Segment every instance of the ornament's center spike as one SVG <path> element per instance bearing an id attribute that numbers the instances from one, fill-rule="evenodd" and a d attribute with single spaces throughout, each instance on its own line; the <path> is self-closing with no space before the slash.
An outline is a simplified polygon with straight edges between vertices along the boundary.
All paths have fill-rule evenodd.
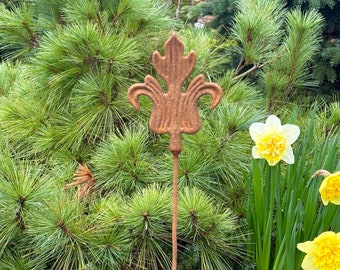
<path id="1" fill-rule="evenodd" d="M 128 98 L 131 104 L 137 109 L 140 107 L 138 99 L 140 95 L 147 95 L 153 102 L 153 107 L 149 123 L 150 129 L 157 134 L 169 133 L 170 137 L 169 149 L 172 153 L 174 157 L 173 178 L 173 225 L 172 229 L 173 241 L 173 259 L 172 270 L 177 269 L 177 192 L 178 156 L 182 150 L 181 141 L 181 133 L 187 133 L 192 134 L 198 132 L 201 126 L 201 122 L 197 105 L 198 100 L 203 94 L 208 94 L 212 97 L 210 106 L 212 109 L 217 106 L 221 99 L 223 94 L 221 87 L 214 83 L 205 83 L 203 75 L 199 75 L 192 80 L 188 87 L 186 92 L 182 91 L 183 82 L 187 79 L 194 67 L 196 60 L 195 52 L 191 52 L 186 56 L 183 55 L 184 51 L 184 45 L 174 32 L 164 45 L 165 56 L 161 56 L 158 51 L 153 52 L 152 62 L 158 74 L 162 77 L 166 84 L 168 92 L 164 92 L 161 86 L 155 78 L 149 75 L 145 77 L 144 83 L 133 84 L 128 90 Z"/>

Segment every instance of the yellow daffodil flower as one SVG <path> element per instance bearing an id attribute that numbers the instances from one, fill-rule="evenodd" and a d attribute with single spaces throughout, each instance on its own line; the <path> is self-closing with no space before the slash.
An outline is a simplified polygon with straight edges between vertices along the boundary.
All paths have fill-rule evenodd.
<path id="1" fill-rule="evenodd" d="M 336 233 L 331 231 L 328 231 L 321 234 L 312 241 L 307 241 L 303 243 L 298 243 L 297 248 L 306 254 L 302 263 L 302 268 L 306 270 L 336 270 L 340 269 L 340 233 Z"/>
<path id="2" fill-rule="evenodd" d="M 294 156 L 291 144 L 295 142 L 300 134 L 300 130 L 298 126 L 290 124 L 281 125 L 281 121 L 278 117 L 274 115 L 270 115 L 267 119 L 265 123 L 252 123 L 249 129 L 250 135 L 256 144 L 252 149 L 252 155 L 254 159 L 261 158 L 266 159 L 269 165 L 272 166 L 276 165 L 280 160 L 282 160 L 289 164 L 294 164 Z"/>
<path id="3" fill-rule="evenodd" d="M 340 205 L 340 171 L 339 171 L 332 174 L 327 175 L 323 180 L 320 186 L 319 190 L 323 204 L 326 205 L 330 202 L 337 205 Z"/>

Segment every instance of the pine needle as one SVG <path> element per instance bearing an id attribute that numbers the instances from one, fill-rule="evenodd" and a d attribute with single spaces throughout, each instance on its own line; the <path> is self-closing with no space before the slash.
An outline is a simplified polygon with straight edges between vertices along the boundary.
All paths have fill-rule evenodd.
<path id="1" fill-rule="evenodd" d="M 91 172 L 87 166 L 86 164 L 79 164 L 79 165 L 74 175 L 74 182 L 67 184 L 63 187 L 68 188 L 79 185 L 81 185 L 81 187 L 78 192 L 78 197 L 81 199 L 85 197 L 90 194 L 94 185 L 94 178 Z"/>

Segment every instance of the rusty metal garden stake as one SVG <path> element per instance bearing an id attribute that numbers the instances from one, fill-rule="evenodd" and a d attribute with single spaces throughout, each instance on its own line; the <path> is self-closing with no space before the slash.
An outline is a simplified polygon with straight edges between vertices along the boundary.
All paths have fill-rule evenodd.
<path id="1" fill-rule="evenodd" d="M 164 45 L 165 56 L 161 56 L 158 51 L 153 52 L 152 62 L 158 74 L 162 77 L 166 84 L 168 92 L 164 92 L 161 86 L 153 76 L 147 75 L 144 80 L 144 83 L 138 83 L 131 86 L 128 90 L 128 98 L 131 104 L 138 110 L 140 106 L 138 99 L 140 95 L 147 95 L 153 102 L 153 106 L 149 123 L 150 130 L 158 134 L 169 133 L 170 137 L 169 149 L 173 156 L 173 209 L 172 232 L 172 270 L 177 270 L 177 232 L 178 210 L 178 163 L 179 155 L 182 151 L 181 140 L 181 133 L 187 133 L 192 134 L 198 132 L 201 126 L 201 122 L 197 105 L 198 100 L 203 94 L 208 94 L 212 96 L 210 107 L 212 109 L 217 106 L 221 99 L 223 94 L 220 86 L 214 83 L 205 83 L 203 75 L 199 75 L 191 81 L 186 92 L 182 92 L 182 87 L 184 82 L 193 70 L 196 60 L 195 52 L 190 52 L 188 56 L 184 56 L 184 45 L 174 32 Z"/>

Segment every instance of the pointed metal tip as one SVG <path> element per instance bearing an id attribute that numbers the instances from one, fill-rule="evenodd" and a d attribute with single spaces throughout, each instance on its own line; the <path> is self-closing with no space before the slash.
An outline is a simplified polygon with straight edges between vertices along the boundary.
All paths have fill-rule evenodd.
<path id="1" fill-rule="evenodd" d="M 171 34 L 171 35 L 169 39 L 166 41 L 168 42 L 174 39 L 181 43 L 183 42 L 181 40 L 175 31 Z"/>

